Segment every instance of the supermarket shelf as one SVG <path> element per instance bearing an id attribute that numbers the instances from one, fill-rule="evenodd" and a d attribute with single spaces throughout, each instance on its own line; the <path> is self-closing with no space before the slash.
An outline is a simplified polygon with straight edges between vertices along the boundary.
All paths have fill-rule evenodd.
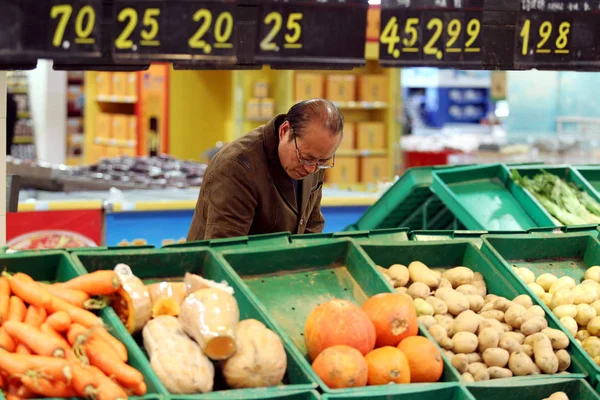
<path id="1" fill-rule="evenodd" d="M 340 150 L 336 152 L 336 156 L 386 156 L 388 155 L 388 151 L 384 149 L 369 150 L 367 149 L 362 150 L 358 149 L 353 149 L 355 150 Z"/>
<path id="2" fill-rule="evenodd" d="M 18 136 L 13 138 L 13 144 L 33 144 L 34 142 L 34 138 L 29 136 Z"/>
<path id="3" fill-rule="evenodd" d="M 98 102 L 111 103 L 119 103 L 134 104 L 138 102 L 138 98 L 135 96 L 118 96 L 110 95 L 112 96 L 102 95 L 98 95 L 96 99 Z"/>
<path id="4" fill-rule="evenodd" d="M 118 147 L 131 148 L 135 148 L 137 144 L 136 141 L 132 140 L 113 139 L 98 137 L 93 140 L 95 144 L 111 146 Z"/>
<path id="5" fill-rule="evenodd" d="M 31 113 L 26 111 L 21 111 L 17 113 L 17 117 L 20 119 L 26 119 L 31 118 Z"/>
<path id="6" fill-rule="evenodd" d="M 355 109 L 360 110 L 383 109 L 388 109 L 388 103 L 384 102 L 368 102 L 352 101 L 350 102 L 333 102 L 337 107 L 342 110 L 348 110 Z"/>
<path id="7" fill-rule="evenodd" d="M 29 203 L 19 203 L 18 208 L 18 212 L 39 211 L 54 211 L 77 210 L 98 210 L 103 208 L 103 202 L 100 200 L 78 200 L 76 201 L 37 201 Z"/>

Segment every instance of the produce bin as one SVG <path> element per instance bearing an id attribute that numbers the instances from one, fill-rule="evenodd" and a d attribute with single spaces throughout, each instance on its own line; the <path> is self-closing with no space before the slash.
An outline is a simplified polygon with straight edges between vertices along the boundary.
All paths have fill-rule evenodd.
<path id="1" fill-rule="evenodd" d="M 476 399 L 495 400 L 541 400 L 547 398 L 553 393 L 562 391 L 568 396 L 569 400 L 596 400 L 600 398 L 589 383 L 582 379 L 549 379 L 542 382 L 538 381 L 524 381 L 512 382 L 502 379 L 502 380 L 471 383 L 467 385 L 468 389 Z"/>
<path id="2" fill-rule="evenodd" d="M 290 238 L 289 240 L 290 235 L 287 231 L 286 232 L 278 233 L 255 235 L 235 237 L 230 238 L 214 239 L 172 244 L 164 246 L 162 248 L 176 249 L 199 248 L 211 247 L 217 251 L 223 251 L 227 249 L 232 249 L 267 246 L 289 244 Z"/>
<path id="3" fill-rule="evenodd" d="M 528 192 L 524 190 L 513 181 L 508 168 L 501 164 L 456 168 L 449 170 L 434 171 L 432 189 L 441 200 L 466 227 L 471 230 L 506 231 L 521 231 L 540 226 L 551 226 L 558 225 L 553 219 Z"/>
<path id="4" fill-rule="evenodd" d="M 579 284 L 582 280 L 586 269 L 591 266 L 600 264 L 600 243 L 593 234 L 581 233 L 565 234 L 559 235 L 554 234 L 518 235 L 484 235 L 483 253 L 496 265 L 503 275 L 511 284 L 530 295 L 545 311 L 550 323 L 559 327 L 570 337 L 572 354 L 589 374 L 591 383 L 595 385 L 600 369 L 577 342 L 566 330 L 549 308 L 518 276 L 511 267 L 526 267 L 535 273 L 536 277 L 545 272 L 552 273 L 558 277 L 565 276 L 570 276 Z"/>
<path id="5" fill-rule="evenodd" d="M 368 393 L 340 394 L 325 394 L 322 400 L 476 400 L 467 389 L 461 385 L 457 384 L 438 384 L 434 386 L 426 387 L 420 386 L 413 391 L 408 391 L 405 389 L 399 393 L 395 393 L 398 388 L 387 385 L 384 387 L 374 387 L 372 391 Z"/>
<path id="6" fill-rule="evenodd" d="M 598 194 L 600 194 L 600 166 L 597 165 L 593 166 L 575 166 L 573 167 L 589 184 L 592 189 Z"/>
<path id="7" fill-rule="evenodd" d="M 236 393 L 229 391 L 219 398 L 223 400 L 243 400 L 247 399 L 262 400 L 321 400 L 322 398 L 320 394 L 315 390 L 305 391 L 288 390 L 288 389 L 281 390 L 276 388 L 272 389 L 267 388 L 265 389 L 255 389 L 253 397 L 249 397 L 246 395 Z M 173 395 L 168 396 L 169 400 L 189 400 L 197 398 L 197 396 Z"/>
<path id="8" fill-rule="evenodd" d="M 393 229 L 379 229 L 367 231 L 347 231 L 332 233 L 314 234 L 294 235 L 290 236 L 290 243 L 301 243 L 305 244 L 320 243 L 324 241 L 329 241 L 341 238 L 349 238 L 358 243 L 383 242 L 383 243 L 390 242 L 390 243 L 409 240 L 408 236 L 409 230 L 406 228 L 397 228 Z"/>
<path id="9" fill-rule="evenodd" d="M 230 276 L 218 261 L 213 250 L 206 248 L 183 248 L 169 249 L 165 248 L 153 250 L 124 250 L 101 252 L 74 253 L 73 258 L 78 268 L 84 268 L 89 272 L 112 269 L 120 262 L 130 266 L 133 273 L 146 283 L 158 282 L 168 278 L 178 277 L 182 279 L 186 272 L 197 274 L 205 278 L 219 282 L 226 280 L 234 290 L 240 313 L 240 320 L 254 318 L 264 323 L 268 328 L 273 329 L 272 325 L 269 320 L 264 318 L 255 306 L 246 290 L 235 277 Z M 311 390 L 317 386 L 303 360 L 298 358 L 295 353 L 289 351 L 291 346 L 282 339 L 286 350 L 288 364 L 283 386 L 263 389 L 240 389 L 236 390 L 226 389 L 218 374 L 215 374 L 215 390 L 210 393 L 185 396 L 178 396 L 178 398 L 201 399 L 256 399 L 259 394 L 272 392 L 277 393 L 287 390 Z M 141 355 L 141 361 L 153 376 L 153 373 L 143 347 L 143 342 L 140 333 L 132 336 L 127 333 L 123 325 L 111 307 L 106 310 L 113 325 L 126 336 L 131 343 Z M 156 382 L 164 394 L 168 394 L 166 389 L 155 376 Z M 215 372 L 220 370 L 215 367 Z"/>
<path id="10" fill-rule="evenodd" d="M 63 282 L 81 275 L 86 274 L 86 270 L 74 263 L 67 252 L 60 250 L 46 250 L 38 252 L 28 252 L 0 255 L 0 262 L 5 270 L 10 273 L 22 272 L 29 275 L 36 281 L 49 282 Z M 107 328 L 113 336 L 124 344 L 128 353 L 128 364 L 143 374 L 147 389 L 147 395 L 139 397 L 130 397 L 148 400 L 158 399 L 160 394 L 166 393 L 154 375 L 148 363 L 136 344 L 124 335 L 120 325 L 115 325 L 113 320 L 106 311 L 102 310 L 99 315 L 107 326 Z"/>
<path id="11" fill-rule="evenodd" d="M 334 298 L 349 300 L 359 305 L 375 294 L 394 291 L 362 250 L 352 240 L 345 238 L 338 241 L 319 244 L 305 245 L 294 244 L 279 248 L 250 250 L 243 252 L 223 252 L 217 256 L 228 264 L 243 280 L 252 293 L 252 297 L 266 318 L 270 319 L 280 335 L 294 344 L 293 352 L 305 360 L 305 365 L 310 368 L 303 336 L 305 321 L 312 310 L 318 305 Z M 313 379 L 318 381 L 323 391 L 327 393 L 347 394 L 365 391 L 370 392 L 374 387 L 342 389 L 332 389 L 326 386 L 316 374 L 312 373 Z M 444 358 L 444 373 L 440 381 L 444 382 L 457 381 L 460 377 Z M 436 387 L 434 383 L 414 383 L 409 385 L 399 385 L 400 390 L 405 387 L 409 390 L 417 386 Z M 420 334 L 432 339 L 429 335 L 421 330 Z"/>
<path id="12" fill-rule="evenodd" d="M 413 241 L 430 241 L 451 240 L 455 239 L 472 242 L 477 248 L 481 247 L 482 243 L 481 236 L 488 231 L 453 231 L 449 230 L 445 231 L 441 230 L 432 230 L 430 231 L 412 231 L 409 238 Z"/>
<path id="13" fill-rule="evenodd" d="M 512 300 L 517 296 L 525 293 L 522 286 L 514 284 L 504 277 L 502 272 L 490 262 L 488 258 L 471 242 L 456 241 L 422 242 L 410 242 L 393 245 L 363 245 L 362 248 L 375 264 L 385 267 L 395 264 L 409 265 L 412 261 L 421 261 L 430 268 L 443 268 L 447 269 L 458 266 L 464 266 L 475 272 L 481 273 L 488 289 L 488 293 L 494 294 Z M 567 370 L 573 374 L 568 376 L 580 378 L 588 375 L 581 362 L 582 356 L 574 354 L 572 345 L 567 349 L 572 359 L 571 367 Z M 509 380 L 545 379 L 556 376 L 544 375 L 537 376 L 514 377 Z M 552 319 L 547 318 L 550 327 L 556 327 Z"/>

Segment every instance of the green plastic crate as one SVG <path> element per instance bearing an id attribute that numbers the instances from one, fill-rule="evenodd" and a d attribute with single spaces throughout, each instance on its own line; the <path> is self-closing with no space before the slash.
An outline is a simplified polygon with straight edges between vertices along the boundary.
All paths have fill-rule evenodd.
<path id="1" fill-rule="evenodd" d="M 568 396 L 569 400 L 598 400 L 600 398 L 589 383 L 582 379 L 549 379 L 542 382 L 538 381 L 524 381 L 512 382 L 509 380 L 502 379 L 498 380 L 492 380 L 483 382 L 471 383 L 467 385 L 468 389 L 476 399 L 489 400 L 541 400 L 546 398 L 556 392 L 562 391 Z"/>
<path id="2" fill-rule="evenodd" d="M 589 184 L 592 189 L 598 194 L 600 193 L 600 166 L 598 165 L 593 166 L 575 166 L 573 167 Z"/>
<path id="3" fill-rule="evenodd" d="M 199 248 L 204 248 L 209 247 L 218 251 L 222 251 L 226 250 L 253 247 L 290 244 L 290 234 L 287 232 L 282 232 L 280 233 L 275 233 L 256 235 L 217 239 L 212 239 L 166 245 L 162 248 L 176 249 Z"/>
<path id="4" fill-rule="evenodd" d="M 413 387 L 416 385 L 412 384 L 407 387 L 398 387 L 401 385 L 388 385 L 381 387 L 373 387 L 372 391 L 368 393 L 340 394 L 324 394 L 323 400 L 476 400 L 465 387 L 457 384 L 438 384 L 427 387 L 421 386 Z M 397 390 L 401 390 L 400 394 Z"/>
<path id="5" fill-rule="evenodd" d="M 505 231 L 522 231 L 541 226 L 552 226 L 556 224 L 552 217 L 545 211 L 531 195 L 516 184 L 510 176 L 510 171 L 502 164 L 467 167 L 433 172 L 433 182 L 432 189 L 460 221 L 470 230 Z"/>
<path id="6" fill-rule="evenodd" d="M 48 250 L 37 252 L 26 252 L 0 255 L 0 264 L 8 273 L 22 272 L 27 274 L 37 281 L 56 282 L 63 282 L 86 273 L 85 269 L 78 265 L 73 263 L 71 258 L 67 252 L 60 250 Z M 149 400 L 158 399 L 161 392 L 158 382 L 151 370 L 144 368 L 147 364 L 136 345 L 124 339 L 118 326 L 113 325 L 113 321 L 104 310 L 98 314 L 108 326 L 107 328 L 115 338 L 121 341 L 127 349 L 128 355 L 128 364 L 141 372 L 147 386 L 148 395 L 135 398 Z"/>
<path id="7" fill-rule="evenodd" d="M 411 232 L 411 240 L 416 241 L 428 241 L 451 240 L 464 240 L 472 242 L 476 247 L 480 248 L 482 244 L 481 236 L 488 231 L 438 231 L 433 230 L 431 231 L 415 231 Z"/>
<path id="8" fill-rule="evenodd" d="M 544 309 L 550 322 L 564 331 L 570 338 L 573 354 L 589 374 L 591 382 L 595 385 L 600 369 L 562 325 L 559 320 L 544 303 L 518 276 L 513 270 L 513 266 L 528 268 L 535 273 L 536 277 L 545 272 L 551 273 L 559 277 L 564 276 L 571 276 L 577 282 L 581 282 L 587 268 L 594 265 L 600 265 L 600 243 L 593 234 L 585 233 L 577 233 L 569 234 L 565 233 L 561 235 L 552 234 L 522 235 L 484 235 L 484 245 L 481 250 L 498 268 L 512 285 L 518 286 L 533 298 L 532 299 Z"/>
<path id="9" fill-rule="evenodd" d="M 266 388 L 264 389 L 255 389 L 252 397 L 241 395 L 232 391 L 228 391 L 227 393 L 223 393 L 219 399 L 226 400 L 245 400 L 249 399 L 264 400 L 321 400 L 322 398 L 316 390 L 306 391 L 299 391 L 274 388 Z M 198 397 L 189 396 L 171 395 L 167 397 L 171 400 L 186 400 Z"/>
<path id="10" fill-rule="evenodd" d="M 392 242 L 405 241 L 409 240 L 408 236 L 409 230 L 406 228 L 397 228 L 393 229 L 379 229 L 367 231 L 356 230 L 331 233 L 295 235 L 290 236 L 290 242 L 293 243 L 311 244 L 334 240 L 341 238 L 352 238 L 356 243 L 371 242 Z"/>
<path id="11" fill-rule="evenodd" d="M 521 294 L 525 293 L 521 285 L 514 285 L 505 278 L 501 270 L 493 265 L 485 255 L 472 242 L 455 240 L 457 241 L 415 242 L 415 241 L 393 245 L 363 245 L 362 248 L 375 264 L 380 265 L 386 268 L 394 264 L 408 265 L 414 261 L 420 261 L 431 268 L 450 268 L 464 265 L 475 272 L 480 272 L 484 278 L 489 293 L 504 297 L 510 300 Z M 571 345 L 567 350 L 573 359 L 571 366 L 568 371 L 573 373 L 569 376 L 585 377 L 587 374 L 582 365 L 573 355 Z M 510 380 L 533 379 L 544 379 L 549 376 L 515 377 Z M 549 327 L 554 322 L 548 319 Z M 454 374 L 459 375 L 458 370 Z"/>
<path id="12" fill-rule="evenodd" d="M 387 282 L 363 250 L 351 240 L 346 238 L 338 241 L 309 245 L 292 245 L 278 248 L 250 250 L 245 252 L 225 252 L 217 255 L 237 273 L 251 291 L 255 301 L 266 317 L 272 320 L 279 334 L 295 345 L 293 351 L 305 360 L 305 364 L 310 368 L 303 336 L 305 321 L 312 310 L 318 305 L 334 298 L 345 299 L 360 305 L 370 297 L 378 293 L 393 292 L 393 288 Z M 372 390 L 372 387 L 344 389 L 330 389 L 313 372 L 313 377 L 326 393 L 346 394 Z M 460 378 L 445 358 L 444 374 L 440 381 L 447 382 L 456 381 Z M 430 386 L 435 384 L 415 383 L 405 387 Z M 427 332 L 419 331 L 432 340 Z"/>
<path id="13" fill-rule="evenodd" d="M 183 277 L 186 272 L 198 274 L 205 278 L 219 282 L 225 280 L 235 290 L 235 297 L 239 306 L 241 319 L 254 318 L 264 323 L 268 327 L 272 329 L 269 321 L 263 318 L 261 314 L 250 300 L 245 288 L 241 287 L 238 279 L 232 279 L 217 260 L 215 254 L 211 249 L 191 248 L 186 248 L 146 250 L 117 250 L 100 253 L 96 252 L 78 253 L 73 255 L 74 263 L 90 272 L 101 270 L 113 269 L 117 263 L 124 263 L 130 266 L 134 274 L 146 282 L 157 282 L 164 278 Z M 259 393 L 278 392 L 289 390 L 310 390 L 317 387 L 315 382 L 306 371 L 303 360 L 299 360 L 296 355 L 290 352 L 289 345 L 284 342 L 288 361 L 288 368 L 284 379 L 285 387 L 277 387 L 265 389 L 250 389 L 226 390 L 222 382 L 215 375 L 215 391 L 211 393 L 185 396 L 178 396 L 179 399 L 254 399 Z M 143 343 L 140 332 L 132 337 L 127 331 L 113 310 L 109 307 L 106 311 L 116 328 L 141 355 L 141 360 L 152 375 L 153 373 L 143 347 Z M 169 393 L 155 376 L 157 383 L 165 395 Z"/>

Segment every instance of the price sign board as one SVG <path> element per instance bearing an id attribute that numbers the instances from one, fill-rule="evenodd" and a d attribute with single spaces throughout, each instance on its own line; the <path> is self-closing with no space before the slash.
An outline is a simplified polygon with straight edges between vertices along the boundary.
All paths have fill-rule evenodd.
<path id="1" fill-rule="evenodd" d="M 345 0 L 281 1 L 275 0 L 259 4 L 258 24 L 258 37 L 256 43 L 255 59 L 259 62 L 270 64 L 282 63 L 287 65 L 300 64 L 327 65 L 327 64 L 359 66 L 365 63 L 364 57 L 366 37 L 366 28 L 368 4 L 367 0 Z"/>

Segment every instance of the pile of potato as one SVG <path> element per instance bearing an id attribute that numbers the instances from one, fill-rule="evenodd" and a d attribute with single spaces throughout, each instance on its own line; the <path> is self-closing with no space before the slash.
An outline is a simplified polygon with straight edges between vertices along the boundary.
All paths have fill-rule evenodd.
<path id="1" fill-rule="evenodd" d="M 513 267 L 514 271 L 529 287 L 552 311 L 559 319 L 564 327 L 582 346 L 585 350 L 594 360 L 596 364 L 600 367 L 600 266 L 593 266 L 586 270 L 583 281 L 578 285 L 573 278 L 566 276 L 560 278 L 550 273 L 543 273 L 536 278 L 534 273 L 526 268 Z"/>
<path id="2" fill-rule="evenodd" d="M 543 399 L 544 400 L 569 400 L 569 397 L 563 392 L 555 392 L 548 397 Z"/>
<path id="3" fill-rule="evenodd" d="M 512 300 L 487 293 L 487 288 L 482 275 L 463 266 L 447 269 L 430 269 L 420 261 L 414 261 L 408 267 L 398 264 L 393 265 L 387 269 L 379 267 L 398 293 L 406 293 L 413 299 L 419 319 L 451 360 L 452 364 L 461 374 L 465 381 L 479 381 L 500 378 L 541 374 L 554 374 L 566 371 L 572 360 L 566 349 L 569 344 L 568 336 L 562 331 L 549 328 L 543 308 L 532 305 L 532 299 L 527 295 L 521 295 Z"/>

